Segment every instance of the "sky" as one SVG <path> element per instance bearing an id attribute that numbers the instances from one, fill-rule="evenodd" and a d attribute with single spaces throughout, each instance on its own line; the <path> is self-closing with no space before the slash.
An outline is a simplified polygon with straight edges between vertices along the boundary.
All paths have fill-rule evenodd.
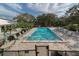
<path id="1" fill-rule="evenodd" d="M 57 15 L 59 16 L 57 17 L 60 17 L 64 15 L 67 10 L 76 4 L 77 3 L 0 3 L 0 18 L 12 20 L 13 18 L 22 13 L 27 13 L 32 15 L 35 16 L 35 17 L 44 13 L 53 13 Z"/>

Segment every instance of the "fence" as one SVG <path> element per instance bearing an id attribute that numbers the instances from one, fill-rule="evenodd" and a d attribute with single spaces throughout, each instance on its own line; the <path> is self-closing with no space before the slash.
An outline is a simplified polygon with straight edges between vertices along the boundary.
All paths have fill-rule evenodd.
<path id="1" fill-rule="evenodd" d="M 35 50 L 23 50 L 11 51 L 6 51 L 5 49 L 5 52 L 2 48 L 0 51 L 0 56 L 35 56 L 36 54 L 35 55 Z"/>
<path id="2" fill-rule="evenodd" d="M 23 50 L 11 51 L 4 51 L 2 48 L 0 51 L 0 56 L 36 56 L 36 51 L 34 50 Z M 49 56 L 79 56 L 79 51 L 63 51 L 53 50 L 49 50 Z"/>
<path id="3" fill-rule="evenodd" d="M 79 56 L 79 51 L 63 51 L 51 50 L 51 51 L 50 55 L 53 56 Z"/>

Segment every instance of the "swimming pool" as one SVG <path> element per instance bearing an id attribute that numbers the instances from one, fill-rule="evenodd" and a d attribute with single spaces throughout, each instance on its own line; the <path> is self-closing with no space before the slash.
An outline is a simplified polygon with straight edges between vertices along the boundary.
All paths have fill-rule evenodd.
<path id="1" fill-rule="evenodd" d="M 49 28 L 45 27 L 40 27 L 36 29 L 35 32 L 31 33 L 33 34 L 26 39 L 31 41 L 35 40 L 60 40 L 60 37 L 57 36 L 53 30 L 52 32 Z"/>

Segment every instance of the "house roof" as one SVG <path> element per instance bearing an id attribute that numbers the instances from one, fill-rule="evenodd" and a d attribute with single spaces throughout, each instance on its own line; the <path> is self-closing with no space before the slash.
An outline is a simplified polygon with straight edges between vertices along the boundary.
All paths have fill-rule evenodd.
<path id="1" fill-rule="evenodd" d="M 9 25 L 13 23 L 7 20 L 1 19 L 0 20 L 0 26 L 5 25 Z"/>

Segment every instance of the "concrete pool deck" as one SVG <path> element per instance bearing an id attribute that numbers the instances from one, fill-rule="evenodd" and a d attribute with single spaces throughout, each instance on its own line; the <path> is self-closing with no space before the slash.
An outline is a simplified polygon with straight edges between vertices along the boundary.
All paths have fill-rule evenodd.
<path id="1" fill-rule="evenodd" d="M 40 46 L 49 46 L 49 50 L 63 50 L 61 49 L 65 50 L 68 49 L 66 50 L 70 49 L 65 45 L 68 43 L 64 42 L 58 43 L 59 42 L 55 43 L 50 42 L 52 43 L 48 42 L 24 42 L 21 40 L 16 40 L 16 41 L 15 45 L 14 43 L 11 47 L 10 46 L 8 50 L 16 51 L 17 50 L 34 50 L 35 49 L 35 45 Z M 9 47 L 5 47 L 6 45 L 5 45 L 0 48 L 7 48 Z M 10 45 L 12 44 L 10 43 L 6 46 Z"/>
<path id="2" fill-rule="evenodd" d="M 74 46 L 77 42 L 72 39 L 71 37 L 66 39 L 67 38 L 62 38 L 65 40 L 56 42 L 54 41 L 44 41 L 46 40 L 42 41 L 37 41 L 39 42 L 35 41 L 34 42 L 23 39 L 23 36 L 24 38 L 26 33 L 27 34 L 26 32 L 25 34 L 21 36 L 17 38 L 19 38 L 19 40 L 16 40 L 15 44 L 13 40 L 13 42 L 9 42 L 9 43 L 4 45 L 1 47 L 0 48 L 3 49 L 4 47 L 5 51 L 15 51 L 28 50 L 35 50 L 35 45 L 40 46 L 49 46 L 49 50 L 53 50 L 62 51 L 79 51 L 79 48 L 75 48 L 71 46 Z M 32 29 L 28 32 L 28 35 L 30 35 L 34 32 L 36 28 Z M 56 34 L 63 35 L 62 33 L 58 32 L 56 32 L 58 33 Z M 51 29 L 52 29 L 52 28 L 51 27 Z M 14 43 L 14 44 L 13 45 L 13 43 Z"/>
<path id="3" fill-rule="evenodd" d="M 20 44 L 20 43 L 28 43 L 31 46 L 30 44 L 34 44 L 35 45 L 37 42 L 38 44 L 43 44 L 43 43 L 46 43 L 43 45 L 47 44 L 51 46 L 52 45 L 52 46 L 57 43 L 57 44 L 62 44 L 62 43 L 65 44 L 65 43 L 72 44 L 73 45 L 75 42 L 72 39 L 67 40 L 64 38 L 64 40 L 63 41 L 60 40 L 60 41 L 53 41 L 53 40 L 51 41 L 49 40 L 48 42 L 47 40 L 42 40 L 42 41 L 28 41 L 28 40 L 24 39 L 25 36 L 30 36 L 37 28 L 34 28 L 30 30 L 28 33 L 26 33 L 24 35 L 18 37 L 20 39 L 16 41 L 16 44 L 18 44 L 18 42 L 21 42 L 19 43 Z M 51 27 L 50 29 L 52 30 L 54 30 L 55 28 L 53 28 Z M 62 34 L 63 35 L 62 33 L 57 33 L 57 34 Z M 72 43 L 69 43 L 69 42 L 72 42 Z M 28 34 L 26 35 L 26 34 Z M 53 43 L 51 44 L 51 43 Z M 73 44 L 72 43 L 73 43 Z M 9 44 L 8 45 L 9 45 Z"/>
<path id="4" fill-rule="evenodd" d="M 16 40 L 16 43 L 15 44 L 11 44 L 14 42 L 11 43 L 11 42 L 7 44 L 2 46 L 1 48 L 3 48 L 7 51 L 14 51 L 27 50 L 35 50 L 35 45 L 40 46 L 49 46 L 49 50 L 53 50 L 62 51 L 79 51 L 79 48 L 71 48 L 69 47 L 69 43 L 67 42 L 24 42 L 21 40 Z"/>

